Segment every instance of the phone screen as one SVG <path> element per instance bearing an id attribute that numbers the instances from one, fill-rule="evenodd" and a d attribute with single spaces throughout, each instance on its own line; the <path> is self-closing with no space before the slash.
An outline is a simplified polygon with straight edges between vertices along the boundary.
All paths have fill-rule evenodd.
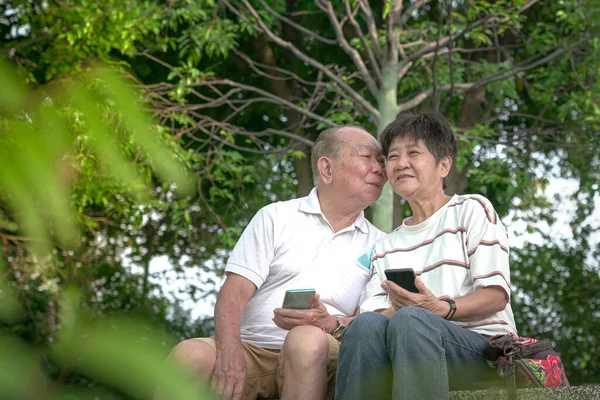
<path id="1" fill-rule="evenodd" d="M 392 281 L 403 288 L 411 292 L 415 293 L 419 293 L 419 292 L 414 283 L 415 277 L 416 277 L 414 271 L 410 268 L 405 268 L 401 269 L 389 269 L 384 271 L 388 280 Z"/>
<path id="2" fill-rule="evenodd" d="M 310 309 L 314 300 L 315 293 L 315 289 L 294 289 L 292 290 L 287 290 L 284 298 L 282 308 L 303 309 Z"/>

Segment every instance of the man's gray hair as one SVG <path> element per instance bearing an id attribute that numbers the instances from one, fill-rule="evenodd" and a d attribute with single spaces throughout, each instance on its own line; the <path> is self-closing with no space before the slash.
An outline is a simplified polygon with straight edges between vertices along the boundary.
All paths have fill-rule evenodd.
<path id="1" fill-rule="evenodd" d="M 318 168 L 318 160 L 324 156 L 336 160 L 338 159 L 342 144 L 340 132 L 345 129 L 350 128 L 364 130 L 363 127 L 351 125 L 344 125 L 340 126 L 329 128 L 321 132 L 314 144 L 311 151 L 311 165 L 313 181 L 316 187 L 320 181 L 320 176 Z"/>

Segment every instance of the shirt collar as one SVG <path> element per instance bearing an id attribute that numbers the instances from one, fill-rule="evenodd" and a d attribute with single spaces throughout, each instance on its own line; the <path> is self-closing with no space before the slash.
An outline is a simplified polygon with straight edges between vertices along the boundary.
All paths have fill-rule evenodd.
<path id="1" fill-rule="evenodd" d="M 311 214 L 317 214 L 321 215 L 326 219 L 325 215 L 322 213 L 317 193 L 317 189 L 316 187 L 311 190 L 308 196 L 304 197 L 301 202 L 299 208 L 300 211 Z M 358 228 L 361 232 L 365 233 L 369 233 L 369 228 L 366 219 L 364 215 L 364 211 L 361 211 L 357 216 L 355 220 L 351 226 Z"/>

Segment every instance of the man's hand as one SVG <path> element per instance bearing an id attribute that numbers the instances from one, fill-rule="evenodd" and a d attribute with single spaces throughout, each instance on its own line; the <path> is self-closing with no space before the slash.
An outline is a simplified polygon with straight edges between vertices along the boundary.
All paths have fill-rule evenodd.
<path id="1" fill-rule="evenodd" d="M 420 278 L 415 278 L 415 285 L 419 292 L 420 293 L 413 293 L 408 291 L 391 281 L 387 280 L 382 283 L 381 286 L 388 294 L 393 307 L 396 311 L 402 307 L 413 306 L 422 308 L 432 312 L 438 315 L 442 314 L 445 315 L 444 308 L 446 305 L 439 300 L 425 285 Z"/>
<path id="2" fill-rule="evenodd" d="M 213 373 L 211 385 L 213 392 L 222 399 L 232 399 L 237 400 L 242 399 L 244 385 L 246 378 L 246 365 L 241 342 L 239 344 L 229 345 L 220 351 L 218 349 Z"/>
<path id="3" fill-rule="evenodd" d="M 276 308 L 274 311 L 274 316 L 273 320 L 276 325 L 283 329 L 290 330 L 296 326 L 309 325 L 316 326 L 323 329 L 328 333 L 332 333 L 338 325 L 336 318 L 332 316 L 328 313 L 326 308 L 320 299 L 320 295 L 316 294 L 311 309 L 298 309 Z"/>

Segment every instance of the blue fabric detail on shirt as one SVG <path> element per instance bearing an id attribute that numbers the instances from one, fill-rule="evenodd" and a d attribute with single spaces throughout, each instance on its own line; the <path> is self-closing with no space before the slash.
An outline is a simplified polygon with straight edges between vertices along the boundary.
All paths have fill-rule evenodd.
<path id="1" fill-rule="evenodd" d="M 374 251 L 374 247 L 368 252 L 359 257 L 356 261 L 359 265 L 368 270 L 370 270 L 371 265 L 372 255 Z"/>

